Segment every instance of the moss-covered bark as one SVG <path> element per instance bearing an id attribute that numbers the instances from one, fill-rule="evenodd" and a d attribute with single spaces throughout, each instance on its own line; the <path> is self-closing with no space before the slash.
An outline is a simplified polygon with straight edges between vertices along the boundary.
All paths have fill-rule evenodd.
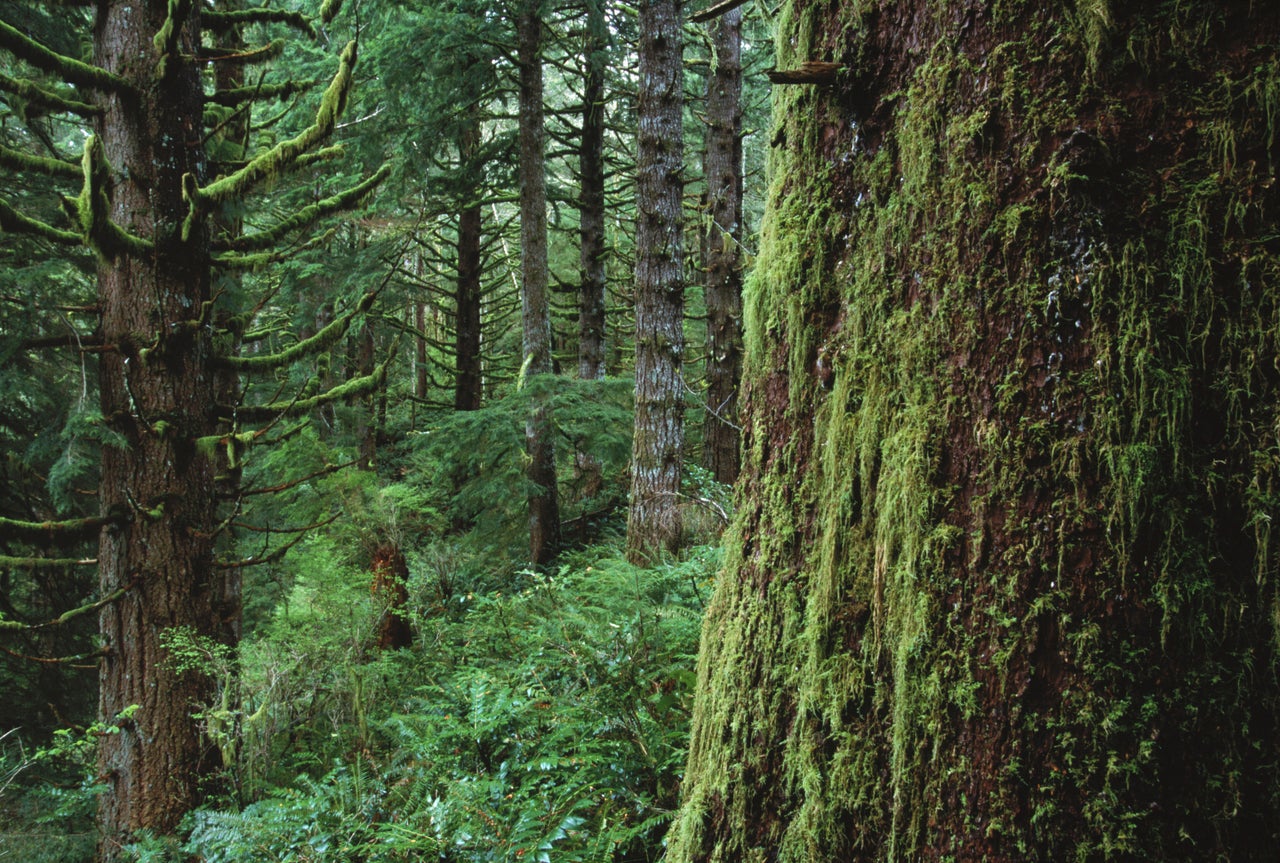
<path id="1" fill-rule="evenodd" d="M 1268 540 L 1280 489 L 1280 255 L 1276 133 L 1280 124 L 1280 9 L 1260 3 L 927 2 L 811 4 L 789 2 L 780 14 L 779 69 L 825 60 L 843 65 L 834 85 L 777 87 L 770 205 L 758 269 L 748 290 L 743 479 L 724 572 L 707 619 L 684 804 L 670 834 L 668 860 L 1271 860 L 1280 841 L 1280 754 L 1277 742 L 1278 556 Z"/>

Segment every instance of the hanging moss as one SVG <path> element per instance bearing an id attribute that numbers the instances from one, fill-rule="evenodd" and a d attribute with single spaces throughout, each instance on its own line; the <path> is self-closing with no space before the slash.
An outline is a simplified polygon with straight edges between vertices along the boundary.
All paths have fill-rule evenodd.
<path id="1" fill-rule="evenodd" d="M 16 171 L 26 171 L 58 177 L 78 178 L 82 176 L 81 168 L 73 163 L 52 158 L 35 156 L 0 145 L 0 165 Z"/>
<path id="2" fill-rule="evenodd" d="M 956 15 L 952 4 L 789 3 L 779 12 L 779 68 L 822 57 L 845 66 L 833 89 L 775 87 L 771 187 L 757 268 L 747 289 L 744 454 L 737 522 L 726 536 L 726 565 L 704 627 L 685 799 L 669 835 L 667 860 L 1267 860 L 1275 853 L 1280 812 L 1277 556 L 1269 538 L 1280 504 L 1279 243 L 1272 230 L 1280 205 L 1273 177 L 1278 14 L 1245 4 L 1183 3 L 1133 11 L 1085 1 L 1069 10 L 1011 1 Z"/>
<path id="3" fill-rule="evenodd" d="M 275 84 L 262 84 L 216 91 L 207 97 L 207 102 L 222 106 L 233 107 L 252 101 L 271 99 L 286 99 L 294 95 L 304 92 L 312 86 L 311 82 L 285 81 Z"/>
<path id="4" fill-rule="evenodd" d="M 299 416 L 331 403 L 359 398 L 375 391 L 385 380 L 388 364 L 384 362 L 368 375 L 355 377 L 318 395 L 262 405 L 243 405 L 226 412 L 241 422 L 251 423 L 273 421 L 283 417 Z"/>
<path id="5" fill-rule="evenodd" d="M 157 63 L 157 77 L 162 80 L 166 77 L 170 57 L 178 50 L 183 26 L 191 15 L 193 0 L 168 0 L 166 19 L 153 38 L 153 44 L 159 56 Z"/>
<path id="6" fill-rule="evenodd" d="M 342 0 L 323 0 L 320 11 L 320 16 L 322 23 L 329 24 L 335 19 L 341 10 L 342 4 Z"/>

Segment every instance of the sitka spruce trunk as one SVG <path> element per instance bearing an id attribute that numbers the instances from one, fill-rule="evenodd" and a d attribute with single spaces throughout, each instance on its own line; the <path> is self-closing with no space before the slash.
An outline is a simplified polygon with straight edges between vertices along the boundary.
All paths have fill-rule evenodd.
<path id="1" fill-rule="evenodd" d="M 743 474 L 723 572 L 704 628 L 692 741 L 681 809 L 670 833 L 668 861 L 1274 861 L 1280 844 L 1277 654 L 1280 633 L 1280 573 L 1269 533 L 1280 508 L 1280 197 L 1280 6 L 1257 2 L 794 2 L 780 9 L 769 203 L 758 267 L 747 289 Z"/>
<path id="2" fill-rule="evenodd" d="M 101 610 L 100 716 L 108 722 L 123 714 L 118 733 L 101 735 L 99 760 L 100 860 L 126 859 L 122 847 L 140 827 L 168 834 L 207 791 L 202 785 L 219 765 L 218 756 L 191 713 L 210 699 L 211 681 L 197 672 L 184 673 L 168 655 L 162 638 L 179 630 L 216 639 L 213 551 L 216 497 L 214 453 L 201 451 L 195 442 L 218 432 L 215 404 L 221 378 L 215 371 L 211 328 L 204 323 L 211 297 L 208 228 L 201 222 L 184 238 L 181 229 L 189 207 L 182 194 L 183 174 L 205 177 L 204 153 L 200 145 L 203 99 L 197 66 L 180 61 L 157 64 L 156 34 L 167 24 L 181 34 L 177 53 L 194 54 L 198 43 L 197 9 L 181 20 L 171 20 L 166 2 L 110 3 L 102 6 L 95 31 L 96 63 L 128 83 L 103 96 L 104 112 L 96 125 L 102 146 L 86 148 L 86 174 L 102 176 L 102 186 L 87 181 L 82 218 L 96 220 L 88 234 L 98 233 L 98 278 L 104 342 L 111 348 L 102 354 L 100 384 L 103 421 L 120 443 L 103 447 L 99 495 L 103 513 L 120 517 L 102 532 L 99 557 L 102 595 L 125 594 Z M 106 221 L 155 245 L 143 254 L 114 239 Z"/>

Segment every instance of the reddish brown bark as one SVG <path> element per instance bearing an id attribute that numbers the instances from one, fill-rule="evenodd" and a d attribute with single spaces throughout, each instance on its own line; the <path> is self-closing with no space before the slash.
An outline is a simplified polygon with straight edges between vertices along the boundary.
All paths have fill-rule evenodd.
<path id="1" fill-rule="evenodd" d="M 130 587 L 123 599 L 102 609 L 100 623 L 105 655 L 100 672 L 100 715 L 107 721 L 132 708 L 136 710 L 116 734 L 104 735 L 99 748 L 99 779 L 106 788 L 99 796 L 100 856 L 105 862 L 121 859 L 121 845 L 139 828 L 171 833 L 182 814 L 199 803 L 219 757 L 202 738 L 191 712 L 211 694 L 211 682 L 198 672 L 177 673 L 161 641 L 166 634 L 180 629 L 211 637 L 217 636 L 211 540 L 215 519 L 215 460 L 194 442 L 217 431 L 214 410 L 217 380 L 212 364 L 211 327 L 194 325 L 211 293 L 207 228 L 198 224 L 185 242 L 178 233 L 187 209 L 180 190 L 183 173 L 205 174 L 200 144 L 203 101 L 196 67 L 170 61 L 166 79 L 158 80 L 154 35 L 166 19 L 167 2 L 151 0 L 145 3 L 109 3 L 101 8 L 95 35 L 96 63 L 130 82 L 138 96 L 105 95 L 98 129 L 112 173 L 110 217 L 125 230 L 156 243 L 152 256 L 102 255 L 98 266 L 103 338 L 117 349 L 102 355 L 100 384 L 103 421 L 125 443 L 103 447 L 100 499 L 104 511 L 125 517 L 102 532 L 99 555 L 102 595 Z M 198 3 L 183 28 L 181 51 L 194 54 Z"/>
<path id="2" fill-rule="evenodd" d="M 382 610 L 378 630 L 377 647 L 382 650 L 392 650 L 410 647 L 412 640 L 412 629 L 406 616 L 408 597 L 407 581 L 409 576 L 407 561 L 402 550 L 395 544 L 387 543 L 376 548 L 372 556 L 372 575 L 371 594 Z"/>

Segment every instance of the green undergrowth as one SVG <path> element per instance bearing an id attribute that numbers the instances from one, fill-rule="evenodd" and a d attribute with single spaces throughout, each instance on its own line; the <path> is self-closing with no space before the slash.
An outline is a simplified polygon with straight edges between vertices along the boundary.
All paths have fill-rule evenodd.
<path id="1" fill-rule="evenodd" d="M 903 80 L 884 81 L 871 130 L 857 91 L 776 86 L 770 198 L 759 262 L 748 289 L 746 478 L 737 521 L 726 536 L 726 568 L 706 620 L 685 802 L 671 835 L 671 860 L 1200 859 L 1264 859 L 1280 799 L 1275 742 L 1277 579 L 1269 528 L 1279 509 L 1276 377 L 1280 251 L 1273 229 L 1277 57 L 1264 46 L 1240 63 L 1223 64 L 1224 16 L 1194 3 L 1167 4 L 1143 18 L 1084 1 L 1065 14 L 1020 3 L 995 4 L 993 35 L 1007 41 L 969 54 L 949 19 L 913 23 L 913 64 Z M 888 4 L 844 4 L 836 27 L 826 7 L 789 3 L 779 19 L 779 69 L 815 57 L 856 57 Z M 1139 67 L 1154 75 L 1170 131 L 1148 133 L 1107 89 Z"/>
<path id="2" fill-rule="evenodd" d="M 367 639 L 334 639 L 337 610 L 354 598 L 340 593 L 302 600 L 303 586 L 276 628 L 243 651 L 246 722 L 275 723 L 274 740 L 310 735 L 290 750 L 244 755 L 270 767 L 241 808 L 212 808 L 194 813 L 187 850 L 209 861 L 406 861 L 440 857 L 453 860 L 657 860 L 663 830 L 675 804 L 684 752 L 701 598 L 707 594 L 719 556 L 707 547 L 665 566 L 639 570 L 599 546 L 577 555 L 552 575 L 518 575 L 504 590 L 470 591 L 461 582 L 441 588 L 450 561 L 423 558 L 413 565 L 410 589 L 415 645 L 409 650 L 359 657 L 342 652 Z M 308 689 L 314 694 L 310 716 L 281 715 L 305 705 Z M 310 628 L 311 614 L 325 626 Z M 347 614 L 369 620 L 359 609 Z"/>

